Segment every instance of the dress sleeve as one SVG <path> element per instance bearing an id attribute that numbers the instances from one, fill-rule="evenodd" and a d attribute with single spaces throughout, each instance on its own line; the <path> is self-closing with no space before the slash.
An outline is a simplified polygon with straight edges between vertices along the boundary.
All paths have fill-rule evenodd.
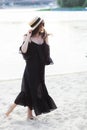
<path id="1" fill-rule="evenodd" d="M 21 46 L 19 48 L 19 53 L 23 54 L 21 53 L 23 53 L 21 48 L 25 41 L 27 34 L 24 34 L 23 38 L 23 42 Z"/>
<path id="2" fill-rule="evenodd" d="M 24 60 L 30 59 L 29 58 L 29 50 L 28 52 L 29 48 L 29 44 L 28 43 L 28 48 L 26 52 L 27 53 L 23 53 L 21 47 L 22 49 L 22 45 L 23 45 L 25 41 L 24 40 L 22 44 L 19 48 L 19 53 L 22 54 Z"/>
<path id="3" fill-rule="evenodd" d="M 45 59 L 45 65 L 48 65 L 53 64 L 53 61 L 51 57 L 50 56 L 50 49 L 49 45 L 45 43 L 44 49 Z"/>

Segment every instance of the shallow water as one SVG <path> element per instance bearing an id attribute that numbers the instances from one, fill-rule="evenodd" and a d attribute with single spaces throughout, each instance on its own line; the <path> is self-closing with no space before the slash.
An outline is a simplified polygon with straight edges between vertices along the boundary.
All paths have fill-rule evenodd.
<path id="1" fill-rule="evenodd" d="M 46 67 L 46 75 L 50 75 L 64 73 L 69 73 L 73 72 L 86 71 L 87 69 L 87 57 L 86 59 L 87 51 L 87 17 L 87 13 L 86 11 L 78 12 L 63 12 L 42 12 L 32 11 L 28 9 L 22 9 L 18 10 L 12 9 L 13 10 L 9 9 L 5 10 L 0 10 L 0 80 L 7 79 L 21 78 L 24 70 L 25 64 L 25 62 L 22 57 L 19 53 L 19 47 L 22 43 L 23 34 L 27 32 L 29 28 L 28 23 L 28 22 L 32 17 L 38 15 L 45 19 L 46 24 L 46 28 L 50 34 L 51 33 L 53 34 L 49 37 L 49 41 L 51 52 L 51 57 L 53 58 L 54 64 Z"/>

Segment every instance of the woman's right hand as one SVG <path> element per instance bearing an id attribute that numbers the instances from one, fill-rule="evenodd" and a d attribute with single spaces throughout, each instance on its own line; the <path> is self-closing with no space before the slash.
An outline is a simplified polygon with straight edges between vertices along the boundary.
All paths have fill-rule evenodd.
<path id="1" fill-rule="evenodd" d="M 32 33 L 32 30 L 30 30 L 27 32 L 27 36 L 31 37 Z"/>
<path id="2" fill-rule="evenodd" d="M 30 40 L 30 38 L 32 34 L 32 30 L 29 30 L 24 36 L 23 42 L 27 41 L 26 40 L 26 38 L 29 42 Z"/>

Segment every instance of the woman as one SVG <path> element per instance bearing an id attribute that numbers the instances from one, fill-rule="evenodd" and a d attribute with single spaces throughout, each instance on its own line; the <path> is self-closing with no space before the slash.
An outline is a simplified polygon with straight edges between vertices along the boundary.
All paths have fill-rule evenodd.
<path id="1" fill-rule="evenodd" d="M 53 100 L 49 95 L 47 89 L 45 85 L 45 80 L 44 76 L 45 72 L 45 65 L 49 65 L 49 64 L 53 63 L 51 58 L 50 57 L 50 52 L 48 42 L 48 35 L 44 28 L 44 21 L 39 17 L 35 17 L 29 24 L 32 29 L 26 34 L 24 36 L 24 40 L 22 46 L 20 47 L 20 51 L 22 54 L 26 62 L 26 65 L 22 81 L 21 90 L 21 91 L 15 100 L 14 103 L 9 109 L 6 114 L 7 117 L 13 110 L 17 105 L 21 105 L 29 107 L 28 108 L 28 117 L 29 119 L 33 119 L 32 109 L 33 110 L 34 110 L 36 116 L 41 114 L 43 113 L 47 113 L 57 108 Z"/>

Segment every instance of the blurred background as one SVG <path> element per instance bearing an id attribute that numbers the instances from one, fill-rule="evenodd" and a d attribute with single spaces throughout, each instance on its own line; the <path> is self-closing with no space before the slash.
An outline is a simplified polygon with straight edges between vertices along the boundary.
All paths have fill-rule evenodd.
<path id="1" fill-rule="evenodd" d="M 0 0 L 0 8 L 16 8 L 14 7 L 18 8 L 16 7 L 20 8 L 24 7 L 22 8 L 27 7 L 39 7 L 39 5 L 41 9 L 41 7 L 45 7 L 48 6 L 46 7 L 52 6 L 54 9 L 55 6 L 59 8 L 68 8 L 66 7 L 70 8 L 72 7 L 76 8 L 74 7 L 79 8 L 83 8 L 81 7 L 85 8 L 87 5 L 87 0 Z"/>
<path id="2" fill-rule="evenodd" d="M 46 66 L 46 75 L 55 75 L 69 73 L 80 72 L 87 71 L 87 6 L 87 0 L 0 0 L 0 80 L 18 79 L 22 78 L 23 73 L 25 65 L 25 60 L 24 62 L 23 58 L 19 52 L 19 48 L 22 43 L 23 39 L 23 35 L 29 30 L 29 26 L 28 23 L 34 16 L 38 16 L 42 17 L 45 21 L 45 26 L 48 32 L 52 34 L 49 38 L 49 42 L 51 51 L 51 56 L 54 62 L 54 65 Z"/>
<path id="3" fill-rule="evenodd" d="M 55 5 L 56 1 L 57 0 L 0 0 L 0 4 L 1 8 L 14 8 L 14 7 L 18 8 L 16 7 L 21 8 L 19 7 L 23 8 L 22 7 L 24 8 L 25 7 L 37 7 L 41 6 L 39 7 L 48 6 Z"/>

